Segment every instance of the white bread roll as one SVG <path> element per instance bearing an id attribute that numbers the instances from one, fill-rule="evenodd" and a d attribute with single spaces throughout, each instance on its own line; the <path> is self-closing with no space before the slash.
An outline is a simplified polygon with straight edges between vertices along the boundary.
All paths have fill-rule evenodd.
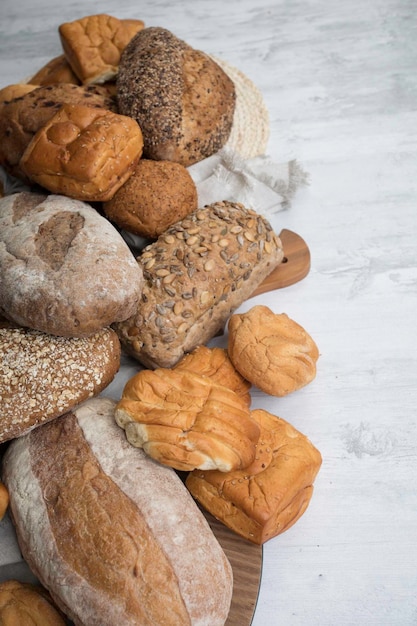
<path id="1" fill-rule="evenodd" d="M 224 624 L 229 611 L 233 587 L 231 566 L 205 519 L 175 472 L 153 461 L 128 443 L 114 419 L 114 400 L 96 397 L 86 402 L 75 410 L 13 441 L 7 449 L 3 465 L 3 479 L 10 493 L 10 507 L 22 553 L 34 573 L 59 606 L 77 626 L 181 625 L 218 626 Z"/>

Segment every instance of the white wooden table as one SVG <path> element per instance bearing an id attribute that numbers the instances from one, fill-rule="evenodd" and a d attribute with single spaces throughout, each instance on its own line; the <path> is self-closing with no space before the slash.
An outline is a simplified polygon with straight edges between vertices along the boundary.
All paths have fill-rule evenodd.
<path id="1" fill-rule="evenodd" d="M 311 385 L 281 400 L 254 393 L 254 404 L 281 416 L 309 436 L 324 456 L 309 509 L 294 527 L 265 545 L 262 581 L 253 626 L 415 626 L 417 622 L 417 217 L 417 4 L 409 0 L 297 0 L 293 2 L 281 0 L 158 0 L 149 3 L 104 1 L 0 0 L 0 88 L 28 76 L 61 51 L 56 29 L 61 22 L 100 12 L 143 19 L 147 26 L 161 25 L 199 49 L 225 59 L 252 79 L 262 92 L 270 113 L 271 134 L 267 153 L 278 162 L 296 158 L 310 176 L 310 185 L 299 190 L 289 210 L 276 215 L 276 228 L 289 228 L 299 233 L 311 247 L 312 268 L 306 279 L 291 287 L 252 299 L 241 310 L 260 302 L 289 315 L 308 330 L 320 348 L 317 377 Z"/>

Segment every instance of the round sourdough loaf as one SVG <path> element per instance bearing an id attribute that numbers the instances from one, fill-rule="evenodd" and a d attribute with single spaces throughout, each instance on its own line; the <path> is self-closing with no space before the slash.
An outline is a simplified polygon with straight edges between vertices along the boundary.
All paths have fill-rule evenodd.
<path id="1" fill-rule="evenodd" d="M 36 427 L 68 411 L 73 407 L 88 398 L 99 394 L 113 379 L 120 367 L 120 343 L 115 332 L 110 329 L 104 329 L 86 338 L 68 338 L 58 337 L 27 329 L 11 327 L 0 329 L 0 443 L 22 435 Z"/>
<path id="2" fill-rule="evenodd" d="M 143 277 L 142 272 L 126 243 L 109 221 L 88 204 L 59 195 L 44 195 L 27 191 L 4 197 L 0 202 L 0 314 L 20 325 L 55 335 L 70 337 L 89 335 L 115 322 L 128 318 L 136 309 L 141 294 Z"/>
<path id="3" fill-rule="evenodd" d="M 12 442 L 6 452 L 3 465 L 3 478 L 10 493 L 10 506 L 21 551 L 32 570 L 60 608 L 79 626 L 179 626 L 222 626 L 226 621 L 230 606 L 233 583 L 231 566 L 207 522 L 176 473 L 148 458 L 142 451 L 131 446 L 114 420 L 114 401 L 106 398 L 95 398 L 84 403 L 75 410 Z"/>

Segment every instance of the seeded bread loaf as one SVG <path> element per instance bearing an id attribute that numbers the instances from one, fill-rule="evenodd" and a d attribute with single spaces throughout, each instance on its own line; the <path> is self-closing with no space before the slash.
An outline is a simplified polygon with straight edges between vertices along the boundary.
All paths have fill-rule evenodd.
<path id="1" fill-rule="evenodd" d="M 262 281 L 284 259 L 281 242 L 266 219 L 254 211 L 232 202 L 219 202 L 193 212 L 183 220 L 173 225 L 153 243 L 146 247 L 138 258 L 138 263 L 144 274 L 144 284 L 141 299 L 135 313 L 125 321 L 114 325 L 125 350 L 147 367 L 172 367 L 187 353 L 199 345 L 204 344 L 223 328 L 232 311 L 245 301 Z"/>
<path id="2" fill-rule="evenodd" d="M 15 327 L 0 328 L 0 443 L 22 435 L 36 427 L 57 417 L 88 398 L 97 395 L 112 381 L 120 366 L 120 345 L 116 333 L 110 329 L 104 329 L 86 338 L 69 338 L 57 337 L 37 331 Z"/>
<path id="3" fill-rule="evenodd" d="M 231 566 L 204 517 L 174 470 L 154 462 L 140 450 L 131 446 L 114 420 L 114 402 L 106 398 L 95 398 L 84 403 L 75 410 L 12 442 L 6 452 L 3 464 L 3 478 L 11 494 L 10 508 L 22 554 L 37 577 L 58 605 L 77 626 L 202 626 L 223 626 L 228 615 L 233 587 Z"/>
<path id="4" fill-rule="evenodd" d="M 109 221 L 88 204 L 59 195 L 46 196 L 40 193 L 20 192 L 0 199 L 0 314 L 20 325 L 52 334 L 70 337 L 88 335 L 117 321 L 128 318 L 136 309 L 141 293 L 143 277 L 141 269 L 124 240 Z"/>
<path id="5" fill-rule="evenodd" d="M 19 165 L 24 151 L 35 134 L 59 109 L 64 103 L 79 104 L 96 108 L 102 108 L 112 110 L 116 109 L 114 99 L 110 97 L 107 90 L 103 87 L 97 85 L 83 86 L 66 83 L 38 87 L 21 96 L 6 102 L 0 107 L 0 164 L 12 175 L 27 180 Z"/>
<path id="6" fill-rule="evenodd" d="M 144 135 L 144 157 L 157 160 L 170 160 L 188 166 L 213 154 L 225 145 L 232 128 L 235 106 L 235 84 L 213 59 L 204 53 L 193 48 L 164 28 L 148 26 L 134 36 L 121 55 L 117 79 L 117 99 L 120 112 L 137 120 Z"/>
<path id="7" fill-rule="evenodd" d="M 129 178 L 142 154 L 143 138 L 139 126 L 132 118 L 120 115 L 111 111 L 82 105 L 64 104 L 33 137 L 24 152 L 20 161 L 20 167 L 30 181 L 38 184 L 51 192 L 90 202 L 97 202 L 110 200 L 116 192 Z"/>

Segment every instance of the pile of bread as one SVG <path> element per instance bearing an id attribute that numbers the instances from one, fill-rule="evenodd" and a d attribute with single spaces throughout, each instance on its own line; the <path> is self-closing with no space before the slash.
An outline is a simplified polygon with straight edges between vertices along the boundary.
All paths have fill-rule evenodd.
<path id="1" fill-rule="evenodd" d="M 44 588 L 40 597 L 32 587 L 14 581 L 0 587 L 0 616 L 39 612 L 41 624 L 62 624 L 65 615 L 78 625 L 221 625 L 227 621 L 233 590 L 233 573 L 230 563 L 196 502 L 244 539 L 260 545 L 295 524 L 308 505 L 322 457 L 309 439 L 281 418 L 251 407 L 251 385 L 277 397 L 296 391 L 314 379 L 319 352 L 314 341 L 303 328 L 287 316 L 258 305 L 241 315 L 234 312 L 284 258 L 281 241 L 265 218 L 241 204 L 222 200 L 200 208 L 197 190 L 186 168 L 221 149 L 230 135 L 236 103 L 234 83 L 214 60 L 161 28 L 146 28 L 142 20 L 121 20 L 101 13 L 59 26 L 63 54 L 46 65 L 26 84 L 11 85 L 0 92 L 0 165 L 29 188 L 0 199 L 0 442 L 3 453 L 0 488 L 0 519 L 9 505 L 22 555 Z M 110 399 L 100 394 L 118 374 L 123 351 L 137 362 L 137 372 L 127 383 L 120 398 Z M 147 244 L 136 258 L 122 235 L 122 230 L 147 238 Z M 207 347 L 209 340 L 227 327 L 228 348 Z"/>

